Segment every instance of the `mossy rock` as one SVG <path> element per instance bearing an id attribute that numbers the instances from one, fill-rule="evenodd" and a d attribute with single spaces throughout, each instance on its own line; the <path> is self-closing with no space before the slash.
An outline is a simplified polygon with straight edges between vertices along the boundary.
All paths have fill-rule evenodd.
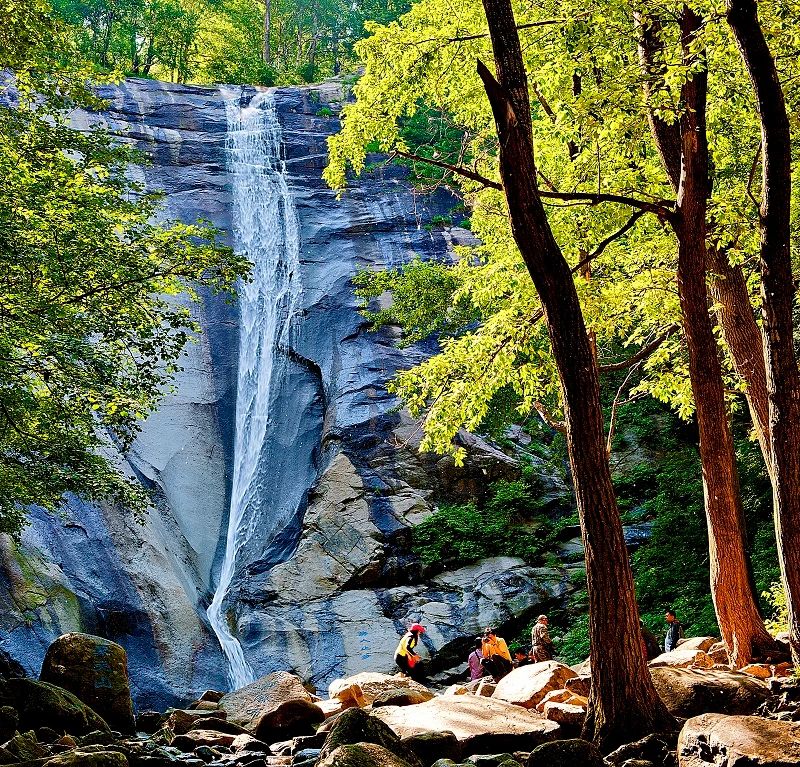
<path id="1" fill-rule="evenodd" d="M 401 743 L 400 739 L 388 725 L 359 708 L 353 708 L 345 711 L 339 716 L 330 731 L 321 750 L 320 760 L 324 760 L 336 749 L 345 745 L 362 744 L 369 743 L 378 745 L 398 755 L 400 759 L 415 767 L 421 767 L 421 763 L 411 749 Z"/>
<path id="2" fill-rule="evenodd" d="M 76 750 L 61 754 L 44 763 L 43 767 L 129 767 L 128 759 L 123 753 L 116 751 L 97 751 L 91 752 Z"/>
<path id="3" fill-rule="evenodd" d="M 57 732 L 75 735 L 83 735 L 96 730 L 108 732 L 109 728 L 105 721 L 95 712 L 71 693 L 54 685 L 29 679 L 11 679 L 6 682 L 3 690 L 0 694 L 5 693 L 3 703 L 10 703 L 19 713 L 19 727 L 24 730 L 37 730 L 42 727 L 49 727 Z"/>
<path id="4" fill-rule="evenodd" d="M 431 765 L 440 760 L 450 760 L 457 763 L 461 757 L 461 746 L 454 733 L 448 731 L 444 732 L 432 731 L 410 736 L 402 739 L 401 743 L 412 751 L 425 767 Z"/>
<path id="5" fill-rule="evenodd" d="M 318 763 L 318 767 L 412 767 L 396 754 L 382 746 L 372 743 L 359 743 L 339 746 Z"/>
<path id="6" fill-rule="evenodd" d="M 528 760 L 527 767 L 602 767 L 606 764 L 600 751 L 593 743 L 580 739 L 550 741 L 539 746 L 532 751 Z"/>
<path id="7" fill-rule="evenodd" d="M 103 638 L 84 633 L 68 633 L 59 637 L 49 646 L 42 665 L 40 680 L 54 684 L 69 691 L 102 716 L 111 727 L 124 733 L 133 733 L 135 726 L 127 667 L 126 651 L 119 644 Z"/>

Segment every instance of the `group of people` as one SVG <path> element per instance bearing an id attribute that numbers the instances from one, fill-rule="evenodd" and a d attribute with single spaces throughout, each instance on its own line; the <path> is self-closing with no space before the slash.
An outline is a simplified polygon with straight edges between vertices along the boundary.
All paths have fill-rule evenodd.
<path id="1" fill-rule="evenodd" d="M 497 683 L 514 668 L 553 659 L 554 644 L 549 634 L 549 621 L 547 615 L 539 615 L 531 631 L 531 644 L 529 649 L 519 646 L 509 649 L 505 639 L 496 635 L 494 627 L 487 627 L 481 637 L 476 638 L 474 646 L 468 657 L 468 669 L 471 682 L 488 675 Z M 400 640 L 395 653 L 395 662 L 403 673 L 413 678 L 422 679 L 422 674 L 419 655 L 415 651 L 425 627 L 415 622 Z M 678 640 L 683 638 L 683 627 L 672 609 L 665 612 L 667 631 L 663 650 L 669 652 L 677 647 Z M 643 651 L 647 659 L 651 660 L 662 652 L 656 636 L 640 621 Z"/>

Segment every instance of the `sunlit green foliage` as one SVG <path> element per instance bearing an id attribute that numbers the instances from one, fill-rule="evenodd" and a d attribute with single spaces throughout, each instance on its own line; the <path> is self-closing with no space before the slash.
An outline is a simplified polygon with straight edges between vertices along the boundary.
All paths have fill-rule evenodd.
<path id="1" fill-rule="evenodd" d="M 246 261 L 217 244 L 217 233 L 206 225 L 154 224 L 159 208 L 158 196 L 148 195 L 125 175 L 130 162 L 139 158 L 101 129 L 80 131 L 70 128 L 68 110 L 77 105 L 97 106 L 97 100 L 85 89 L 80 70 L 59 67 L 55 52 L 71 57 L 69 44 L 43 4 L 37 8 L 45 23 L 5 39 L 1 67 L 13 61 L 17 78 L 7 77 L 0 94 L 0 269 L 0 532 L 18 533 L 26 505 L 35 504 L 53 511 L 67 492 L 89 499 L 117 501 L 136 511 L 147 502 L 140 485 L 123 476 L 113 462 L 118 449 L 129 445 L 142 419 L 165 393 L 184 346 L 197 329 L 188 309 L 173 297 L 200 286 L 226 290 L 248 269 Z"/>
<path id="2" fill-rule="evenodd" d="M 425 416 L 422 448 L 464 456 L 452 440 L 459 428 L 478 429 L 497 391 L 510 387 L 519 398 L 519 416 L 543 409 L 559 417 L 560 395 L 537 298 L 511 236 L 503 195 L 478 179 L 498 180 L 494 121 L 476 69 L 476 61 L 494 62 L 481 2 L 470 0 L 454 5 L 444 0 L 422 0 L 394 24 L 372 27 L 372 36 L 355 46 L 367 69 L 355 87 L 356 103 L 345 107 L 343 130 L 329 141 L 330 161 L 325 176 L 331 186 L 344 189 L 349 174 L 365 171 L 367 151 L 414 153 L 421 143 L 405 127 L 441 114 L 448 135 L 462 136 L 460 147 L 443 140 L 438 159 L 461 167 L 478 180 L 446 173 L 447 180 L 462 194 L 481 245 L 460 260 L 456 301 L 473 305 L 483 320 L 479 327 L 442 343 L 441 353 L 397 378 L 394 387 L 414 415 Z M 648 106 L 669 122 L 681 116 L 680 87 L 704 59 L 698 55 L 690 67 L 682 64 L 676 20 L 683 3 L 622 0 L 615 2 L 519 2 L 514 3 L 530 79 L 537 165 L 543 191 L 619 194 L 643 201 L 669 201 L 673 194 L 650 136 Z M 649 213 L 632 220 L 635 208 L 616 203 L 591 204 L 546 199 L 550 223 L 568 261 L 575 265 L 592 256 L 590 279 L 576 270 L 576 283 L 589 329 L 596 335 L 601 365 L 654 339 L 680 320 L 675 274 L 676 240 L 662 217 Z M 715 241 L 725 248 L 731 260 L 751 269 L 757 248 L 757 208 L 747 190 L 757 197 L 759 180 L 750 178 L 760 139 L 757 114 L 737 50 L 716 0 L 697 0 L 691 4 L 707 21 L 692 47 L 705 51 L 710 70 L 709 123 L 714 179 L 711 213 Z M 681 335 L 675 332 L 638 368 L 626 394 L 644 392 L 671 406 L 685 420 L 694 409 Z M 792 3 L 776 3 L 761 9 L 786 80 L 789 103 L 796 103 L 798 29 Z M 637 50 L 636 11 L 656 13 L 667 21 L 659 34 L 663 42 L 663 82 L 657 81 L 648 105 Z M 725 380 L 734 407 L 743 383 L 728 369 Z M 607 239 L 630 221 L 631 225 L 618 239 Z M 419 151 L 425 158 L 434 159 L 435 146 Z"/>
<path id="3" fill-rule="evenodd" d="M 55 0 L 57 10 L 69 24 L 73 35 L 83 53 L 101 67 L 139 76 L 154 77 L 181 82 L 223 82 L 271 85 L 278 83 L 312 82 L 351 67 L 353 60 L 352 49 L 354 42 L 363 36 L 365 20 L 388 22 L 408 8 L 406 0 L 211 0 Z M 265 14 L 268 5 L 270 26 L 269 59 L 264 59 Z"/>

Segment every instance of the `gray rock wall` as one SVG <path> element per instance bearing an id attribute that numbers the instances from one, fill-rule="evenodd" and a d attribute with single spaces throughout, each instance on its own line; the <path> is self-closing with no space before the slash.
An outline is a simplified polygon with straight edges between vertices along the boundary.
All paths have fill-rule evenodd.
<path id="1" fill-rule="evenodd" d="M 424 226 L 436 215 L 446 215 L 455 202 L 444 190 L 429 199 L 414 195 L 399 170 L 390 166 L 354 183 L 340 201 L 321 181 L 327 137 L 339 127 L 337 119 L 319 115 L 321 107 L 339 108 L 340 85 L 331 83 L 320 86 L 280 89 L 276 94 L 290 180 L 301 228 L 302 299 L 287 355 L 290 369 L 279 390 L 289 414 L 269 448 L 287 461 L 299 507 L 269 544 L 250 549 L 241 560 L 226 608 L 237 627 L 248 660 L 258 674 L 280 669 L 296 671 L 322 685 L 344 672 L 391 669 L 394 645 L 409 621 L 422 619 L 429 627 L 427 649 L 458 648 L 485 623 L 504 623 L 565 595 L 569 582 L 567 571 L 528 568 L 521 561 L 502 558 L 423 582 L 407 549 L 409 526 L 427 516 L 436 497 L 463 498 L 480 494 L 493 479 L 516 475 L 516 465 L 509 457 L 472 436 L 466 469 L 456 470 L 450 459 L 419 456 L 417 426 L 397 408 L 385 385 L 395 371 L 423 359 L 430 347 L 396 348 L 391 331 L 368 333 L 349 282 L 357 269 L 394 267 L 415 257 L 447 258 L 454 233 Z M 0 541 L 0 645 L 36 673 L 49 640 L 67 630 L 89 630 L 121 643 L 127 649 L 137 705 L 162 706 L 210 687 L 225 687 L 224 661 L 205 618 L 224 548 L 231 480 L 238 338 L 236 310 L 221 297 L 206 296 L 192 309 L 205 332 L 188 348 L 175 390 L 148 420 L 123 464 L 154 492 L 154 505 L 141 525 L 120 511 L 71 502 L 63 521 L 35 511 L 19 547 Z M 110 129 L 148 153 L 152 164 L 137 171 L 148 188 L 165 190 L 165 217 L 191 221 L 204 217 L 225 231 L 230 228 L 230 181 L 225 170 L 225 108 L 219 90 L 131 80 L 104 93 L 111 103 L 102 119 Z M 99 119 L 78 114 L 77 124 Z"/>

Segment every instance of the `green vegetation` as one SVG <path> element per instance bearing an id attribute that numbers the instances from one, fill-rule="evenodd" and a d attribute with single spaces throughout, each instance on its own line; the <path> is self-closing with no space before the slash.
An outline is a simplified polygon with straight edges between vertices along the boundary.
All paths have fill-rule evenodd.
<path id="1" fill-rule="evenodd" d="M 125 74 L 184 82 L 225 82 L 269 85 L 317 81 L 354 66 L 353 44 L 364 35 L 366 22 L 387 23 L 409 8 L 406 0 L 210 0 L 54 0 L 56 10 L 68 25 L 71 36 L 84 56 L 103 70 L 115 70 Z M 265 50 L 265 13 L 268 17 L 269 39 Z"/>
<path id="2" fill-rule="evenodd" d="M 250 264 L 218 244 L 216 230 L 204 224 L 153 224 L 159 211 L 159 195 L 148 194 L 125 174 L 130 163 L 142 159 L 101 129 L 81 131 L 70 128 L 67 115 L 75 107 L 99 107 L 97 99 L 84 87 L 86 74 L 62 25 L 53 19 L 45 2 L 0 1 L 3 19 L 11 20 L 0 39 L 1 67 L 13 62 L 17 79 L 4 81 L 0 96 L 16 105 L 0 108 L 0 264 L 3 277 L 0 286 L 0 531 L 16 535 L 24 522 L 24 507 L 33 504 L 55 511 L 65 493 L 118 503 L 134 511 L 143 509 L 147 500 L 140 484 L 122 475 L 109 457 L 132 442 L 141 421 L 165 394 L 184 347 L 197 330 L 187 308 L 171 297 L 203 287 L 229 291 L 238 277 L 246 275 Z"/>

